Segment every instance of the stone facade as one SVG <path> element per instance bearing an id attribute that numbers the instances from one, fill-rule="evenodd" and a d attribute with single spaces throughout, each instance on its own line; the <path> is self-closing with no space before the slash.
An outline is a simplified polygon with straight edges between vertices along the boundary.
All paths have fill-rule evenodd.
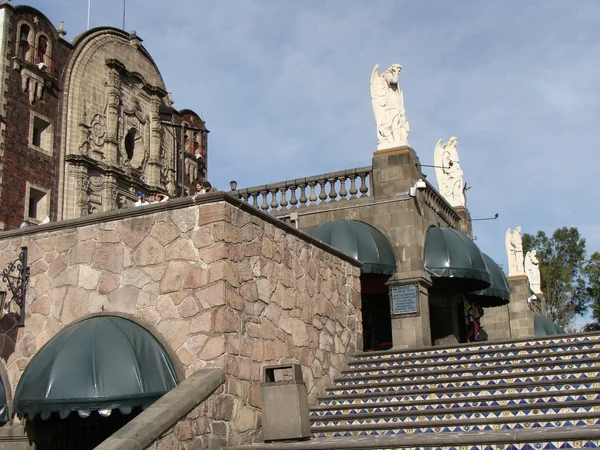
<path id="1" fill-rule="evenodd" d="M 194 425 L 180 425 L 176 433 L 221 436 L 229 443 L 250 442 L 260 428 L 260 401 L 261 367 L 266 364 L 295 362 L 303 365 L 310 398 L 315 399 L 341 370 L 348 356 L 361 347 L 360 274 L 359 263 L 297 230 L 225 194 L 215 193 L 111 213 L 103 213 L 85 218 L 5 233 L 0 238 L 0 264 L 4 266 L 17 257 L 21 246 L 28 246 L 31 273 L 25 327 L 18 328 L 13 314 L 5 315 L 0 321 L 2 344 L 0 356 L 6 364 L 10 385 L 14 390 L 23 371 L 35 353 L 63 327 L 90 314 L 126 314 L 132 316 L 161 339 L 175 356 L 185 376 L 210 366 L 223 368 L 227 377 L 227 383 L 190 418 Z"/>
<path id="2" fill-rule="evenodd" d="M 0 141 L 0 223 L 3 229 L 17 228 L 25 219 L 38 224 L 46 215 L 53 221 L 79 217 L 93 213 L 129 207 L 136 199 L 136 191 L 166 193 L 172 197 L 181 192 L 182 171 L 184 188 L 189 192 L 195 178 L 206 179 L 207 131 L 203 120 L 191 110 L 175 111 L 158 68 L 136 34 L 106 27 L 87 30 L 70 43 L 64 38 L 66 31 L 57 28 L 38 10 L 25 6 L 14 6 L 7 2 L 0 4 L 0 53 L 4 59 L 0 73 L 0 107 L 3 119 Z M 183 123 L 187 129 L 184 133 L 179 132 Z"/>

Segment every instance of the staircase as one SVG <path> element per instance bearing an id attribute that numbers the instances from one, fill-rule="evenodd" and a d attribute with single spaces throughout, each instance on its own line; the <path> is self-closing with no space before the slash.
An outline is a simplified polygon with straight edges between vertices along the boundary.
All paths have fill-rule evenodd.
<path id="1" fill-rule="evenodd" d="M 348 368 L 311 410 L 311 429 L 314 439 L 301 443 L 255 444 L 246 448 L 282 449 L 307 448 L 383 448 L 504 449 L 600 448 L 600 333 L 579 335 L 566 335 L 541 339 L 484 343 L 402 352 L 389 351 L 358 354 L 348 364 Z"/>

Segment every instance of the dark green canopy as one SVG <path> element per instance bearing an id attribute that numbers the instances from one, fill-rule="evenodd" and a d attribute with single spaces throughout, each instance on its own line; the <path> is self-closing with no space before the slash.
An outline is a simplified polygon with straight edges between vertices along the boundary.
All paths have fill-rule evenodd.
<path id="1" fill-rule="evenodd" d="M 482 253 L 483 258 L 487 268 L 491 276 L 491 284 L 488 288 L 469 293 L 469 296 L 478 304 L 484 307 L 492 307 L 501 306 L 509 303 L 510 297 L 510 289 L 508 285 L 508 282 L 504 273 L 497 263 L 491 259 L 488 255 Z"/>
<path id="2" fill-rule="evenodd" d="M 164 347 L 144 328 L 132 321 L 117 316 L 97 316 L 75 323 L 62 330 L 37 353 L 25 369 L 17 387 L 14 400 L 14 411 L 20 417 L 27 416 L 32 418 L 39 413 L 45 419 L 53 412 L 58 412 L 62 418 L 67 417 L 73 410 L 85 414 L 92 410 L 110 410 L 118 408 L 124 413 L 129 413 L 133 407 L 146 407 L 179 383 L 173 364 Z"/>
<path id="3" fill-rule="evenodd" d="M 490 286 L 491 278 L 479 248 L 471 239 L 459 231 L 451 228 L 439 227 L 431 227 L 427 232 L 424 255 L 424 268 L 435 280 L 437 286 L 467 292 L 486 288 Z"/>
<path id="4" fill-rule="evenodd" d="M 538 315 L 536 314 L 534 317 L 534 336 L 537 337 L 549 336 L 561 334 L 565 334 L 565 330 L 550 319 L 544 316 Z"/>
<path id="5" fill-rule="evenodd" d="M 363 274 L 372 274 L 391 275 L 397 270 L 396 262 L 392 247 L 387 238 L 376 228 L 363 222 L 351 220 L 328 222 L 309 231 L 309 234 L 319 239 L 363 263 L 361 270 Z"/>
<path id="6" fill-rule="evenodd" d="M 6 392 L 2 379 L 0 377 L 0 422 L 7 422 L 9 419 L 9 411 Z"/>

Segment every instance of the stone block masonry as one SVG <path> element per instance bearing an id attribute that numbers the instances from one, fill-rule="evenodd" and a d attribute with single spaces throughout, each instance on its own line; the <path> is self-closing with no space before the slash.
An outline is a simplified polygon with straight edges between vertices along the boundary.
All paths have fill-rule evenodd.
<path id="1" fill-rule="evenodd" d="M 251 442 L 260 437 L 260 374 L 263 365 L 295 362 L 301 364 L 311 400 L 315 398 L 341 370 L 347 357 L 362 346 L 359 263 L 320 242 L 226 194 L 217 193 L 171 201 L 161 204 L 89 216 L 84 218 L 4 233 L 0 238 L 0 264 L 4 267 L 17 257 L 21 246 L 28 246 L 31 271 L 25 328 L 18 328 L 12 315 L 4 316 L 0 322 L 1 341 L 0 356 L 5 364 L 13 392 L 25 367 L 38 350 L 61 329 L 74 321 L 94 314 L 118 314 L 134 319 L 151 331 L 172 354 L 182 378 L 206 367 L 221 367 L 226 374 L 226 383 L 168 436 L 168 442 L 178 438 L 180 448 L 218 438 L 230 445 Z M 164 448 L 158 441 L 153 448 Z"/>

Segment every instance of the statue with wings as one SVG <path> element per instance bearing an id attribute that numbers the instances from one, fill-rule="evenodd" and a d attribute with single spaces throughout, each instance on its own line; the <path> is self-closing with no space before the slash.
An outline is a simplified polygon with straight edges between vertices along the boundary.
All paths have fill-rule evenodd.
<path id="1" fill-rule="evenodd" d="M 399 74 L 402 68 L 399 64 L 394 64 L 387 70 L 380 75 L 378 72 L 380 67 L 377 63 L 372 72 L 370 83 L 371 99 L 377 127 L 378 145 L 378 150 L 408 145 L 407 139 L 410 129 L 409 124 L 406 120 L 403 98 L 403 94 L 399 87 Z"/>
<path id="2" fill-rule="evenodd" d="M 541 278 L 540 274 L 539 261 L 537 258 L 537 254 L 536 250 L 527 252 L 525 256 L 524 267 L 525 273 L 526 273 L 531 291 L 535 294 L 542 295 L 541 286 Z"/>
<path id="3" fill-rule="evenodd" d="M 434 163 L 439 193 L 454 207 L 461 206 L 466 207 L 466 198 L 464 192 L 463 172 L 460 166 L 457 149 L 458 138 L 452 136 L 445 144 L 441 138 L 437 143 L 434 152 Z"/>
<path id="4" fill-rule="evenodd" d="M 525 275 L 522 239 L 521 234 L 521 227 L 517 226 L 512 232 L 510 228 L 506 230 L 505 238 L 505 242 L 508 259 L 508 276 L 519 275 Z"/>

